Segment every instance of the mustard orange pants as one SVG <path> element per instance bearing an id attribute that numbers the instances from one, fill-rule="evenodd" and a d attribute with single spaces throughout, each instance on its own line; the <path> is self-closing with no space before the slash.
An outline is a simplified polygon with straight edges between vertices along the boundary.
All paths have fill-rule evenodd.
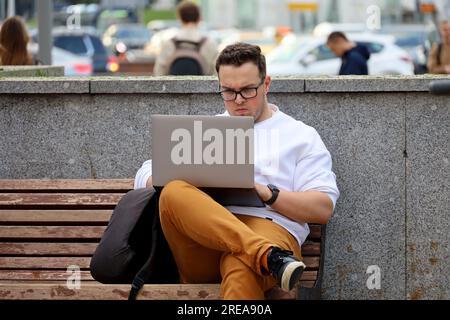
<path id="1" fill-rule="evenodd" d="M 182 283 L 221 283 L 221 299 L 264 299 L 264 292 L 276 285 L 276 280 L 261 268 L 266 265 L 265 259 L 270 247 L 276 246 L 293 251 L 296 257 L 300 258 L 300 248 L 295 238 L 284 228 L 269 220 L 261 218 L 243 215 L 235 215 L 216 202 L 209 196 L 197 188 L 183 181 L 177 180 L 167 184 L 161 192 L 159 204 L 161 225 L 177 265 Z"/>

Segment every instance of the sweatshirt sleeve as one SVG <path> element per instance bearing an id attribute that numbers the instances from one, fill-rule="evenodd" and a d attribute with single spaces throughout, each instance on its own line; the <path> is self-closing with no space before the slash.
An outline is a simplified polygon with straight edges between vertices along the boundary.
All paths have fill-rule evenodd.
<path id="1" fill-rule="evenodd" d="M 294 191 L 303 191 L 314 190 L 326 193 L 329 196 L 333 203 L 333 208 L 334 208 L 339 197 L 339 191 L 336 182 L 336 177 L 332 169 L 332 159 L 330 154 L 321 139 L 318 133 L 314 129 L 313 141 L 314 147 L 310 149 L 310 151 L 299 159 L 296 164 L 294 182 Z"/>
<path id="2" fill-rule="evenodd" d="M 145 188 L 146 188 L 146 184 L 148 179 L 152 176 L 152 160 L 146 160 L 136 174 L 134 184 L 134 189 Z"/>

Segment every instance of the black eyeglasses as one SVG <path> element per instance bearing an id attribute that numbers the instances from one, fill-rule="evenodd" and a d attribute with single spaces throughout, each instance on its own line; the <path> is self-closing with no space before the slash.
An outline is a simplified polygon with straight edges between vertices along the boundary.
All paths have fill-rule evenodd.
<path id="1" fill-rule="evenodd" d="M 236 91 L 228 89 L 223 90 L 219 92 L 221 96 L 224 101 L 234 101 L 239 93 L 243 99 L 250 99 L 256 97 L 258 88 L 263 84 L 265 79 L 263 78 L 259 84 L 255 87 L 250 87 L 244 88 L 238 91 Z"/>

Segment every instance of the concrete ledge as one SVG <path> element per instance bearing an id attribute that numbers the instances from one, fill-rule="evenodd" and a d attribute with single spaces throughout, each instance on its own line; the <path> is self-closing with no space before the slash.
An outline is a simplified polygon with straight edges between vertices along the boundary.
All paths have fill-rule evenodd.
<path id="1" fill-rule="evenodd" d="M 115 77 L 99 77 L 91 80 L 91 93 L 95 94 L 136 93 L 157 93 L 161 94 L 168 93 L 214 93 L 218 91 L 217 82 L 217 78 L 212 76 L 204 77 L 184 77 L 166 76 L 164 77 L 127 77 L 123 78 Z"/>
<path id="2" fill-rule="evenodd" d="M 99 78 L 91 80 L 91 93 L 97 94 L 102 93 L 214 93 L 218 92 L 218 86 L 217 77 L 213 76 L 205 77 L 138 77 L 116 78 L 112 77 L 108 78 Z M 278 78 L 273 81 L 271 85 L 270 92 L 304 92 L 305 80 L 297 77 L 298 78 Z"/>
<path id="3" fill-rule="evenodd" d="M 88 78 L 73 78 L 56 77 L 52 78 L 44 78 L 40 79 L 36 78 L 0 78 L 0 94 L 42 94 L 57 93 L 61 94 L 72 93 L 89 93 L 90 91 L 89 87 L 90 83 Z"/>
<path id="4" fill-rule="evenodd" d="M 0 77 L 45 77 L 64 76 L 64 66 L 0 66 Z"/>
<path id="5" fill-rule="evenodd" d="M 305 78 L 305 92 L 421 92 L 428 91 L 429 83 L 434 80 L 445 79 L 449 79 L 450 77 L 442 75 L 428 75 L 424 76 L 410 76 L 406 77 L 402 76 L 385 76 L 381 77 L 371 76 L 341 76 Z"/>
<path id="6" fill-rule="evenodd" d="M 160 94 L 205 93 L 218 93 L 217 77 L 213 76 L 206 77 L 107 77 L 85 78 L 61 77 L 39 78 L 0 78 L 0 93 L 16 94 L 29 93 L 62 93 L 123 94 L 148 93 Z M 373 76 L 367 77 L 356 76 L 312 77 L 274 77 L 270 89 L 271 93 L 333 92 L 428 92 L 429 83 L 434 80 L 445 79 L 450 79 L 450 76 L 438 75 L 428 75 L 424 76 L 411 76 L 405 77 L 401 76 L 377 77 Z"/>

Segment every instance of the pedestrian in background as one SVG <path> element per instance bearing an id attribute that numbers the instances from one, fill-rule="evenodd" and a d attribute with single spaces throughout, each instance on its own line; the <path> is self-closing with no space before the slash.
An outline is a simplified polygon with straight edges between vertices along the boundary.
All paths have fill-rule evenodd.
<path id="1" fill-rule="evenodd" d="M 342 64 L 339 71 L 339 75 L 368 75 L 368 67 L 367 62 L 370 57 L 370 53 L 366 46 L 362 45 L 358 45 L 347 39 L 344 33 L 337 31 L 331 33 L 328 37 L 327 41 L 327 45 L 334 54 L 342 59 Z"/>
<path id="2" fill-rule="evenodd" d="M 154 70 L 154 75 L 158 76 L 163 75 L 211 75 L 215 74 L 215 61 L 218 55 L 218 50 L 215 42 L 201 34 L 198 27 L 201 19 L 200 7 L 191 1 L 182 1 L 177 7 L 176 11 L 178 19 L 181 21 L 181 28 L 173 38 L 165 41 L 162 45 L 160 53 L 156 59 Z"/>
<path id="3" fill-rule="evenodd" d="M 439 29 L 441 38 L 441 43 L 433 43 L 428 59 L 428 67 L 429 73 L 438 74 L 450 74 L 450 21 L 446 20 L 442 20 L 439 25 Z"/>
<path id="4" fill-rule="evenodd" d="M 3 23 L 0 30 L 0 65 L 30 65 L 34 63 L 32 57 L 27 50 L 27 45 L 30 39 L 23 21 L 20 17 L 14 16 L 6 19 Z"/>

